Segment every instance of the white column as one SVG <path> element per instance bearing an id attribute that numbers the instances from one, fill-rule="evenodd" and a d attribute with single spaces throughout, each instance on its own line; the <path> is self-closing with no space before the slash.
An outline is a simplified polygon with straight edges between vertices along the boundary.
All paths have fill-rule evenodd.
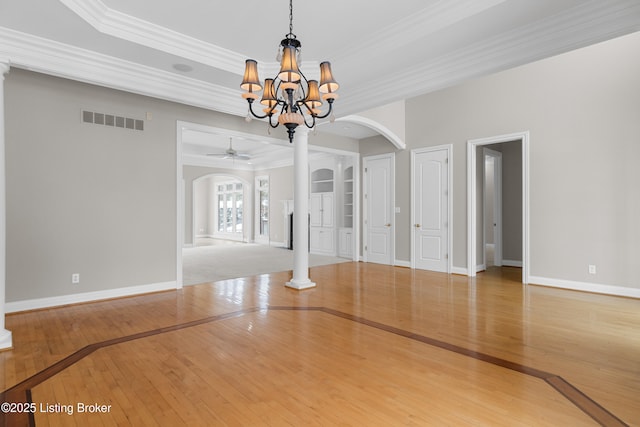
<path id="1" fill-rule="evenodd" d="M 12 348 L 12 336 L 11 332 L 5 329 L 5 303 L 6 281 L 6 182 L 5 159 L 5 139 L 4 116 L 4 76 L 10 69 L 9 61 L 5 59 L 0 58 L 0 350 Z"/>
<path id="2" fill-rule="evenodd" d="M 304 125 L 297 127 L 294 138 L 294 213 L 293 236 L 294 266 L 292 279 L 285 286 L 300 290 L 315 287 L 315 283 L 310 281 L 308 269 L 309 261 L 308 246 L 309 248 L 309 229 L 308 216 L 309 210 L 308 205 L 309 199 L 308 176 L 309 172 L 308 153 L 308 135 L 309 131 Z"/>

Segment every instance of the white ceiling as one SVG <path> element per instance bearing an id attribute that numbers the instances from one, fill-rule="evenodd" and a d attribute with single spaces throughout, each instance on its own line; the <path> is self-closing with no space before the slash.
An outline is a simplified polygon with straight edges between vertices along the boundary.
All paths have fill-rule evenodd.
<path id="1" fill-rule="evenodd" d="M 324 60 L 331 60 L 334 74 L 340 85 L 340 99 L 335 103 L 337 117 L 351 115 L 382 105 L 453 85 L 465 80 L 516 66 L 640 30 L 640 0 L 402 0 L 398 1 L 328 0 L 317 2 L 294 0 L 293 30 L 303 45 L 303 70 L 309 78 L 317 77 L 317 65 Z M 0 5 L 0 60 L 6 58 L 14 66 L 243 116 L 248 109 L 239 89 L 246 57 L 259 60 L 262 79 L 277 72 L 276 51 L 279 42 L 288 31 L 289 7 L 287 0 L 254 0 L 232 1 L 197 0 L 1 0 Z M 355 125 L 349 129 L 337 122 L 324 130 L 358 138 L 372 136 L 371 130 Z M 208 144 L 212 147 L 227 148 L 227 136 Z"/>

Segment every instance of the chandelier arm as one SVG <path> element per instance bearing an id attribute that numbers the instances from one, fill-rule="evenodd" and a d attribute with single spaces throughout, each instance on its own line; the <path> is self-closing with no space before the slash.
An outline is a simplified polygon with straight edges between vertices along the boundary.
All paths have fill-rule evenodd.
<path id="1" fill-rule="evenodd" d="M 312 129 L 315 127 L 316 123 L 316 119 L 314 115 L 310 115 L 311 119 L 312 117 L 312 121 L 311 125 L 307 123 L 307 115 L 303 114 L 304 122 L 304 123 L 307 128 Z"/>
<path id="2" fill-rule="evenodd" d="M 315 115 L 315 118 L 322 119 L 327 117 L 331 114 L 333 106 L 333 99 L 329 99 L 328 98 L 329 108 L 325 114 L 321 115 Z"/>
<path id="3" fill-rule="evenodd" d="M 275 129 L 276 128 L 278 127 L 279 123 L 277 122 L 276 121 L 275 126 L 272 122 L 273 114 L 268 114 L 268 118 L 269 118 L 268 122 L 270 127 Z"/>
<path id="4" fill-rule="evenodd" d="M 255 113 L 252 107 L 253 103 L 254 100 L 252 98 L 248 98 L 247 100 L 249 104 L 249 110 L 250 112 L 255 118 L 262 119 L 266 118 L 270 116 L 269 114 L 262 115 L 262 116 Z"/>

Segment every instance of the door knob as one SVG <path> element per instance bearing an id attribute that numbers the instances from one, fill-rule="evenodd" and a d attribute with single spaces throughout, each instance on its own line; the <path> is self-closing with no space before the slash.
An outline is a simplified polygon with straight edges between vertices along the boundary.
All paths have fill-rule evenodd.
<path id="1" fill-rule="evenodd" d="M 391 225 L 392 224 L 388 223 L 384 225 L 387 227 L 391 227 Z"/>
<path id="2" fill-rule="evenodd" d="M 420 228 L 422 226 L 419 224 L 415 224 L 416 229 L 417 228 Z"/>

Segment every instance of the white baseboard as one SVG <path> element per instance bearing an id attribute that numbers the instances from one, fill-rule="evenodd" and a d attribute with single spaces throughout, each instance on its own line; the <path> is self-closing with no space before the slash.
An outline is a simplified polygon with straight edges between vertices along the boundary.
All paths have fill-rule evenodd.
<path id="1" fill-rule="evenodd" d="M 462 267 L 458 267 L 452 266 L 451 270 L 451 274 L 465 275 L 466 276 L 468 275 L 468 271 L 467 268 Z"/>
<path id="2" fill-rule="evenodd" d="M 533 284 L 552 287 L 603 294 L 626 297 L 640 298 L 640 288 L 634 288 L 600 284 L 591 283 L 535 276 L 529 276 L 529 284 Z"/>
<path id="3" fill-rule="evenodd" d="M 476 273 L 481 271 L 485 271 L 486 269 L 486 264 L 482 264 L 480 265 L 476 265 Z"/>
<path id="4" fill-rule="evenodd" d="M 177 286 L 175 281 L 166 282 L 146 285 L 134 286 L 100 291 L 81 293 L 43 298 L 33 299 L 5 303 L 5 313 L 11 313 L 52 307 L 73 304 L 123 297 L 175 289 Z"/>
<path id="5" fill-rule="evenodd" d="M 522 261 L 513 260 L 509 260 L 504 259 L 502 260 L 502 264 L 503 266 L 514 267 L 522 267 Z"/>
<path id="6" fill-rule="evenodd" d="M 395 266 L 411 268 L 411 264 L 410 261 L 399 260 L 395 259 L 394 264 Z"/>
<path id="7" fill-rule="evenodd" d="M 6 350 L 11 349 L 13 348 L 12 339 L 12 333 L 9 331 L 5 329 L 0 329 L 0 350 Z"/>

